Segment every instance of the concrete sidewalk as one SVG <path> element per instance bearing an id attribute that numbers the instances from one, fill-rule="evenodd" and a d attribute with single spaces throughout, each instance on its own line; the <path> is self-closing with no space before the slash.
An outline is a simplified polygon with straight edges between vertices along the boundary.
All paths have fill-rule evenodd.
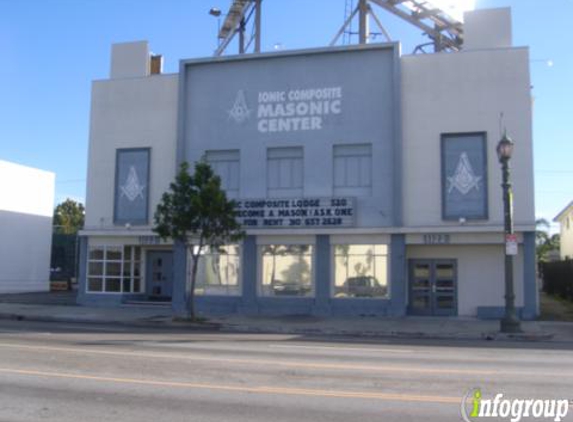
<path id="1" fill-rule="evenodd" d="M 167 305 L 147 305 L 143 306 L 127 305 L 115 308 L 13 303 L 0 303 L 0 319 L 78 323 L 109 324 L 117 324 L 142 327 L 165 327 L 195 330 L 217 330 L 227 332 L 275 333 L 320 336 L 346 336 L 370 338 L 384 337 L 418 339 L 508 340 L 531 341 L 573 342 L 573 323 L 541 321 L 527 321 L 522 324 L 524 332 L 517 335 L 503 335 L 498 332 L 499 323 L 495 321 L 486 321 L 469 318 L 418 317 L 391 318 L 387 317 L 330 317 L 326 318 L 312 316 L 252 317 L 231 315 L 209 317 L 206 323 L 192 323 L 172 321 L 171 308 Z"/>

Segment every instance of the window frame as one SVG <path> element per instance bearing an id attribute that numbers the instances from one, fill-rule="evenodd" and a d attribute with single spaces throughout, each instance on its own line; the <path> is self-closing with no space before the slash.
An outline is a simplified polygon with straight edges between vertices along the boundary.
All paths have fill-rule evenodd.
<path id="1" fill-rule="evenodd" d="M 358 143 L 356 144 L 334 144 L 332 148 L 332 188 L 335 195 L 371 196 L 373 189 L 373 147 L 372 143 Z M 368 184 L 346 185 L 337 185 L 336 168 L 337 159 L 364 158 L 364 157 L 369 159 L 369 171 Z M 348 161 L 345 161 L 344 177 L 346 181 L 348 172 Z M 357 150 L 351 153 L 347 151 L 346 154 L 342 152 L 344 148 L 356 148 Z M 359 148 L 368 149 L 368 152 L 362 152 L 358 151 Z"/>
<path id="2" fill-rule="evenodd" d="M 137 245 L 94 245 L 88 247 L 86 266 L 86 277 L 85 294 L 92 294 L 120 295 L 124 294 L 144 294 L 144 279 L 142 271 L 142 253 L 141 246 Z M 107 263 L 120 264 L 120 276 L 107 276 Z M 129 262 L 130 268 L 129 278 L 131 291 L 124 291 L 125 273 L 125 267 L 126 261 Z M 106 291 L 108 279 L 119 280 L 119 291 Z M 90 278 L 97 278 L 101 280 L 102 286 L 102 290 L 90 290 Z M 102 273 L 98 275 L 90 273 L 90 263 L 98 263 L 102 265 Z M 107 256 L 109 250 L 119 250 L 121 257 L 120 259 L 108 259 Z M 91 252 L 97 250 L 102 250 L 102 259 L 91 259 Z M 136 293 L 134 290 L 135 279 L 139 279 L 140 283 L 140 289 Z M 126 248 L 130 248 L 130 258 L 126 260 L 125 253 Z M 139 277 L 135 276 L 136 263 L 139 265 Z M 135 260 L 136 254 L 136 248 L 140 248 L 139 256 L 139 260 Z"/>
<path id="3" fill-rule="evenodd" d="M 239 265 L 238 269 L 237 284 L 236 288 L 237 292 L 230 294 L 198 294 L 197 297 L 242 297 L 243 293 L 242 267 L 243 261 L 242 259 L 243 255 L 243 249 L 241 245 L 233 244 L 228 245 L 224 245 L 224 247 L 238 247 L 238 252 L 236 255 Z M 187 254 L 189 272 L 192 270 L 191 251 L 188 249 Z M 210 251 L 206 253 L 202 251 L 199 261 L 200 262 L 203 257 L 208 254 L 213 254 Z M 227 284 L 227 289 L 229 289 L 229 284 Z M 196 284 L 196 288 L 200 285 Z"/>
<path id="4" fill-rule="evenodd" d="M 267 147 L 266 152 L 266 193 L 267 197 L 293 197 L 304 196 L 305 175 L 304 164 L 304 146 L 291 146 Z M 285 161 L 291 161 L 291 171 L 290 178 L 293 183 L 292 187 L 271 186 L 270 182 L 271 180 L 270 174 L 271 168 L 275 168 L 271 163 L 278 165 L 279 178 L 280 180 L 280 164 Z M 294 164 L 295 160 L 300 160 L 300 186 L 294 184 L 295 174 L 292 168 Z"/>
<path id="5" fill-rule="evenodd" d="M 241 179 L 240 175 L 241 167 L 241 149 L 224 149 L 222 150 L 206 150 L 205 155 L 207 162 L 212 168 L 216 175 L 220 177 L 222 188 L 230 197 L 237 198 L 240 196 L 241 184 Z M 228 165 L 236 162 L 238 169 L 237 187 L 232 189 L 224 185 L 230 180 L 223 179 L 216 169 L 217 163 L 224 163 Z M 211 153 L 211 159 L 209 156 Z"/>
<path id="6" fill-rule="evenodd" d="M 257 268 L 257 296 L 259 299 L 298 300 L 307 300 L 316 298 L 316 246 L 314 242 L 302 243 L 288 241 L 283 243 L 279 242 L 263 243 L 257 245 L 257 259 L 258 263 Z M 300 296 L 295 295 L 291 296 L 270 295 L 264 294 L 264 273 L 263 248 L 270 246 L 308 246 L 310 249 L 310 282 L 310 290 L 308 295 Z"/>
<path id="7" fill-rule="evenodd" d="M 332 300 L 366 300 L 370 301 L 375 300 L 381 300 L 386 301 L 391 300 L 392 294 L 391 289 L 392 285 L 391 274 L 392 274 L 391 245 L 388 243 L 360 242 L 351 242 L 347 243 L 341 242 L 330 243 L 331 271 L 329 297 Z M 386 246 L 386 255 L 373 255 L 376 256 L 384 256 L 386 259 L 386 296 L 370 297 L 349 297 L 351 296 L 343 297 L 335 297 L 336 287 L 336 260 L 337 256 L 336 251 L 336 246 L 368 246 L 372 247 L 379 246 Z"/>

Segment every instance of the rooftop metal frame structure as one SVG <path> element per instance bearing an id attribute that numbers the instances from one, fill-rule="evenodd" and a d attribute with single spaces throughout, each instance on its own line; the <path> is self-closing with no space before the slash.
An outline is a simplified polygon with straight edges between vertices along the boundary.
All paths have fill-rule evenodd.
<path id="1" fill-rule="evenodd" d="M 214 56 L 221 56 L 237 34 L 239 38 L 239 54 L 243 54 L 247 52 L 252 45 L 254 54 L 261 52 L 261 6 L 262 0 L 233 0 L 222 26 L 220 26 L 218 34 L 219 46 L 215 51 Z M 247 37 L 246 33 L 249 26 L 251 27 L 251 35 Z"/>
<path id="2" fill-rule="evenodd" d="M 430 42 L 417 46 L 414 52 L 426 52 L 427 47 L 433 47 L 434 52 L 449 51 L 458 51 L 462 48 L 464 38 L 463 23 L 445 11 L 435 6 L 431 0 L 357 0 L 357 5 L 348 15 L 330 45 L 336 45 L 342 35 L 349 30 L 355 17 L 359 21 L 358 41 L 361 45 L 368 43 L 371 35 L 369 24 L 371 18 L 387 41 L 391 41 L 391 37 L 376 14 L 372 5 L 392 14 L 421 29 L 425 35 L 430 38 Z M 257 53 L 261 52 L 261 8 L 262 0 L 233 0 L 223 24 L 219 29 L 218 35 L 219 45 L 214 54 L 216 56 L 222 55 L 237 34 L 239 38 L 239 54 L 245 54 L 252 46 L 252 52 Z M 251 28 L 251 35 L 246 37 L 247 27 Z"/>
<path id="3" fill-rule="evenodd" d="M 435 52 L 444 51 L 458 51 L 462 48 L 464 38 L 463 23 L 445 11 L 435 6 L 431 1 L 423 0 L 358 0 L 356 7 L 350 13 L 330 44 L 332 46 L 336 44 L 341 36 L 349 29 L 354 19 L 358 16 L 359 28 L 358 35 L 360 44 L 368 43 L 370 36 L 369 20 L 370 16 L 388 42 L 392 39 L 376 14 L 373 5 L 386 11 L 421 29 L 432 41 L 419 45 L 414 52 L 426 52 L 426 47 L 433 46 Z"/>

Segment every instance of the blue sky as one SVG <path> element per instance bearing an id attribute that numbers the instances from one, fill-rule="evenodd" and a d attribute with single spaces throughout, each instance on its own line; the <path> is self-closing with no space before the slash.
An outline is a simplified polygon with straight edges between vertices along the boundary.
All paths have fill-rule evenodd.
<path id="1" fill-rule="evenodd" d="M 179 59 L 210 56 L 216 46 L 217 20 L 206 12 L 213 6 L 226 10 L 230 2 L 226 0 L 0 0 L 0 159 L 11 161 L 56 172 L 56 202 L 69 197 L 83 201 L 85 190 L 91 80 L 108 78 L 111 43 L 147 39 L 153 51 L 165 55 L 165 72 L 176 72 Z M 573 114 L 573 84 L 571 80 L 573 60 L 570 32 L 570 18 L 573 14 L 573 0 L 477 0 L 477 8 L 512 6 L 514 45 L 530 46 L 534 109 L 535 178 L 536 214 L 551 220 L 573 197 L 573 129 L 569 122 Z M 328 45 L 344 19 L 345 0 L 263 0 L 263 50 L 273 50 L 278 43 L 284 50 Z M 416 45 L 425 41 L 418 30 L 376 8 L 392 38 L 403 42 L 403 53 L 410 53 Z M 550 59 L 554 66 L 546 65 Z"/>

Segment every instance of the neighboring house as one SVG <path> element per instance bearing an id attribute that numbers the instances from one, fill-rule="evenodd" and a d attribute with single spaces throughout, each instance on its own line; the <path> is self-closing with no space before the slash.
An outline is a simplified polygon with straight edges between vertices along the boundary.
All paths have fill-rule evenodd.
<path id="1" fill-rule="evenodd" d="M 53 173 L 0 160 L 0 293 L 13 293 L 43 291 L 49 291 L 50 260 L 52 231 L 52 221 L 54 206 L 54 197 L 55 177 Z"/>
<path id="2" fill-rule="evenodd" d="M 560 223 L 560 259 L 573 259 L 573 201 L 571 201 L 552 221 Z"/>
<path id="3" fill-rule="evenodd" d="M 114 44 L 112 50 L 110 78 L 93 83 L 85 226 L 81 234 L 79 303 L 111 306 L 132 300 L 171 300 L 176 314 L 184 307 L 186 278 L 189 272 L 185 249 L 160 240 L 152 231 L 154 209 L 175 175 L 178 163 L 206 158 L 220 176 L 227 195 L 239 202 L 239 217 L 248 235 L 240 245 L 228 245 L 226 254 L 206 252 L 199 275 L 197 304 L 200 311 L 254 314 L 454 315 L 492 318 L 504 314 L 504 249 L 501 171 L 496 152 L 500 134 L 500 114 L 515 144 L 512 167 L 515 227 L 519 245 L 514 267 L 516 303 L 524 319 L 538 315 L 538 296 L 535 280 L 535 226 L 533 194 L 532 127 L 528 48 L 512 46 L 510 9 L 472 11 L 466 15 L 464 51 L 401 56 L 399 43 L 376 44 L 181 61 L 179 74 L 152 74 L 147 42 Z"/>

